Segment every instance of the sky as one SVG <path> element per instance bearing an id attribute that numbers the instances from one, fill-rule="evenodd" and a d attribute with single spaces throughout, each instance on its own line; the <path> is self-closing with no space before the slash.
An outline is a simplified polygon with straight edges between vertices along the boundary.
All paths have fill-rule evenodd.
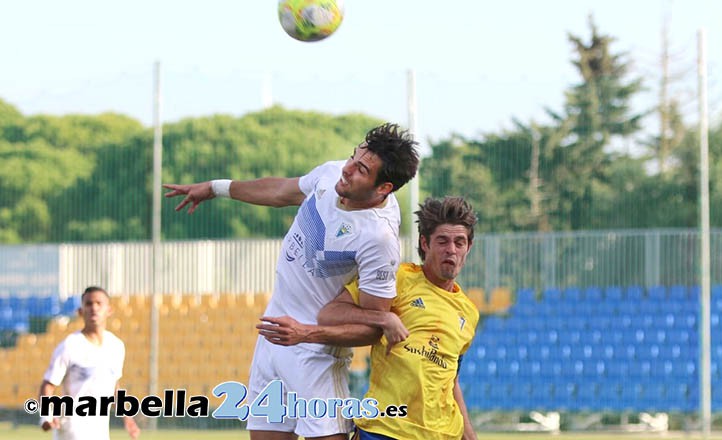
<path id="1" fill-rule="evenodd" d="M 625 52 L 632 65 L 632 75 L 644 78 L 647 90 L 635 100 L 635 108 L 642 112 L 654 104 L 658 91 L 662 23 L 667 21 L 675 81 L 672 93 L 686 103 L 683 109 L 689 121 L 697 120 L 696 89 L 697 31 L 706 28 L 710 114 L 716 119 L 722 111 L 722 1 L 710 0 L 469 0 L 447 1 L 415 0 L 345 0 L 345 19 L 336 33 L 322 42 L 303 43 L 286 36 L 277 19 L 277 0 L 137 0 L 111 1 L 85 0 L 0 0 L 0 43 L 3 47 L 0 68 L 0 98 L 16 106 L 23 114 L 96 114 L 109 111 L 131 116 L 149 127 L 153 120 L 153 63 L 159 61 L 161 74 L 161 120 L 165 122 L 220 113 L 239 116 L 261 109 L 270 101 L 290 109 L 319 111 L 334 114 L 360 112 L 409 126 L 407 77 L 410 70 L 415 71 L 417 132 L 423 144 L 455 134 L 473 138 L 512 127 L 512 120 L 545 122 L 545 108 L 561 109 L 565 90 L 580 80 L 570 61 L 574 55 L 567 33 L 589 38 L 588 16 L 592 15 L 600 32 L 616 37 L 612 52 Z"/>

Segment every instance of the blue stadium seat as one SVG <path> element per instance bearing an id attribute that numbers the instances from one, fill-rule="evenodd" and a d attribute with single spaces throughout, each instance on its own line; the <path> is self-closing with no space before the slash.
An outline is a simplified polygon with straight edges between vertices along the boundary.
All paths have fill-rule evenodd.
<path id="1" fill-rule="evenodd" d="M 564 345 L 574 345 L 578 344 L 581 340 L 581 331 L 577 330 L 563 330 L 558 333 L 559 337 L 559 344 Z"/>
<path id="2" fill-rule="evenodd" d="M 31 316 L 48 317 L 58 315 L 60 312 L 60 303 L 58 297 L 54 295 L 50 296 L 33 296 L 28 299 L 28 309 Z"/>
<path id="3" fill-rule="evenodd" d="M 554 401 L 555 410 L 569 410 L 573 409 L 576 410 L 576 384 L 562 378 L 560 381 L 553 383 Z"/>
<path id="4" fill-rule="evenodd" d="M 546 302 L 557 303 L 561 301 L 562 297 L 561 291 L 556 288 L 548 288 L 543 291 L 541 300 Z"/>
<path id="5" fill-rule="evenodd" d="M 674 285 L 669 288 L 668 295 L 670 301 L 680 301 L 678 302 L 687 301 L 690 299 L 689 290 L 687 286 L 681 285 Z"/>
<path id="6" fill-rule="evenodd" d="M 519 362 L 519 375 L 523 380 L 528 381 L 532 378 L 536 377 L 540 374 L 541 370 L 541 362 L 537 361 L 528 360 L 524 360 Z"/>
<path id="7" fill-rule="evenodd" d="M 627 300 L 632 301 L 640 301 L 645 299 L 644 289 L 640 286 L 628 286 L 625 293 Z"/>
<path id="8" fill-rule="evenodd" d="M 641 406 L 642 387 L 639 383 L 635 383 L 630 381 L 625 381 L 621 383 L 620 396 L 620 405 L 623 410 L 639 410 Z"/>
<path id="9" fill-rule="evenodd" d="M 696 343 L 697 339 L 697 332 L 693 330 L 683 329 L 673 329 L 668 332 L 668 337 L 671 343 L 677 344 L 681 344 Z"/>
<path id="10" fill-rule="evenodd" d="M 692 377 L 697 375 L 697 365 L 696 361 L 691 360 L 687 359 L 682 359 L 678 360 L 674 360 L 670 361 L 670 368 L 671 370 L 669 375 L 674 377 L 678 380 L 684 382 L 688 379 Z"/>
<path id="11" fill-rule="evenodd" d="M 598 310 L 597 304 L 584 301 L 579 301 L 574 303 L 574 315 L 577 317 L 581 317 L 585 318 L 585 321 L 594 317 Z"/>
<path id="12" fill-rule="evenodd" d="M 639 304 L 639 313 L 643 315 L 650 316 L 656 315 L 661 312 L 664 302 L 657 300 L 653 300 L 649 300 L 641 301 Z"/>
<path id="13" fill-rule="evenodd" d="M 596 286 L 591 286 L 584 289 L 583 296 L 583 301 L 588 302 L 595 304 L 600 303 L 604 299 L 603 292 L 601 288 Z"/>
<path id="14" fill-rule="evenodd" d="M 602 331 L 595 328 L 591 329 L 585 330 L 580 333 L 580 342 L 584 344 L 600 344 L 602 341 Z"/>
<path id="15" fill-rule="evenodd" d="M 534 289 L 528 288 L 523 288 L 516 291 L 516 303 L 529 304 L 536 304 L 536 294 Z"/>
<path id="16" fill-rule="evenodd" d="M 540 332 L 541 340 L 540 338 L 541 343 L 552 344 L 556 344 L 559 340 L 559 331 L 555 329 L 551 329 Z"/>
<path id="17" fill-rule="evenodd" d="M 529 344 L 529 360 L 537 360 L 544 361 L 549 360 L 551 355 L 550 348 L 548 345 L 540 343 Z"/>
<path id="18" fill-rule="evenodd" d="M 621 398 L 621 385 L 617 382 L 609 381 L 601 384 L 599 388 L 599 393 L 600 409 L 605 410 L 620 411 L 624 409 L 620 406 Z"/>
<path id="19" fill-rule="evenodd" d="M 540 369 L 540 373 L 541 377 L 546 378 L 554 378 L 561 377 L 562 371 L 562 362 L 559 360 L 550 360 L 541 362 Z"/>
<path id="20" fill-rule="evenodd" d="M 648 299 L 654 301 L 665 301 L 667 298 L 667 287 L 659 285 L 661 286 L 653 286 L 649 287 L 648 292 Z"/>
<path id="21" fill-rule="evenodd" d="M 636 350 L 636 357 L 638 360 L 651 361 L 657 361 L 660 355 L 660 349 L 659 345 L 654 344 L 650 345 L 645 344 L 639 346 Z"/>
<path id="22" fill-rule="evenodd" d="M 531 316 L 535 316 L 538 312 L 537 306 L 534 302 L 518 301 L 512 305 L 509 310 L 509 313 L 515 317 L 521 317 L 525 319 Z"/>
<path id="23" fill-rule="evenodd" d="M 578 383 L 577 388 L 576 403 L 581 410 L 599 410 L 599 391 L 599 387 L 597 383 L 591 382 L 585 380 Z"/>
<path id="24" fill-rule="evenodd" d="M 673 328 L 675 324 L 675 315 L 672 313 L 661 313 L 652 317 L 653 321 L 653 326 L 658 329 Z"/>
<path id="25" fill-rule="evenodd" d="M 568 302 L 576 302 L 582 300 L 583 296 L 582 290 L 577 287 L 566 287 L 563 292 L 563 299 Z"/>
<path id="26" fill-rule="evenodd" d="M 606 363 L 602 360 L 595 360 L 592 359 L 583 361 L 582 373 L 584 377 L 588 378 L 590 380 L 594 378 L 600 378 L 604 376 L 606 371 Z"/>
<path id="27" fill-rule="evenodd" d="M 531 391 L 533 389 L 529 383 L 512 383 L 509 388 L 509 392 L 505 407 L 508 410 L 530 410 Z"/>
<path id="28" fill-rule="evenodd" d="M 645 342 L 653 344 L 662 344 L 666 343 L 667 339 L 667 330 L 656 328 L 658 329 L 653 328 L 646 331 L 646 337 Z"/>
<path id="29" fill-rule="evenodd" d="M 547 327 L 547 323 L 548 317 L 541 315 L 533 315 L 528 317 L 520 322 L 520 329 L 527 331 L 543 331 Z"/>
<path id="30" fill-rule="evenodd" d="M 697 316 L 695 313 L 691 313 L 681 313 L 676 315 L 674 319 L 674 328 L 678 329 L 697 330 Z"/>
<path id="31" fill-rule="evenodd" d="M 554 386 L 550 383 L 531 383 L 530 402 L 531 404 L 529 409 L 533 409 L 539 411 L 546 411 L 554 409 Z"/>
<path id="32" fill-rule="evenodd" d="M 595 319 L 601 318 L 605 318 L 609 320 L 619 312 L 619 304 L 615 302 L 609 301 L 604 301 L 595 305 L 594 310 Z"/>
<path id="33" fill-rule="evenodd" d="M 688 400 L 688 384 L 678 382 L 669 384 L 666 386 L 665 401 L 665 407 L 674 412 L 686 412 L 690 411 L 690 403 Z"/>
<path id="34" fill-rule="evenodd" d="M 718 284 L 716 285 L 711 286 L 711 297 L 714 298 L 718 298 L 722 297 L 722 284 Z"/>
<path id="35" fill-rule="evenodd" d="M 636 317 L 633 315 L 625 313 L 622 313 L 617 316 L 613 317 L 610 324 L 612 329 L 623 330 L 631 327 Z"/>
<path id="36" fill-rule="evenodd" d="M 657 382 L 653 382 L 646 384 L 642 387 L 640 399 L 641 409 L 648 411 L 656 411 L 666 409 L 666 388 L 664 384 Z"/>
<path id="37" fill-rule="evenodd" d="M 28 310 L 29 298 L 25 296 L 20 296 L 12 295 L 9 299 L 9 303 L 10 307 L 14 310 Z"/>
<path id="38" fill-rule="evenodd" d="M 617 302 L 621 301 L 624 297 L 623 289 L 618 286 L 609 286 L 604 289 L 604 297 L 607 302 Z"/>
<path id="39" fill-rule="evenodd" d="M 0 308 L 0 330 L 12 330 L 14 326 L 13 313 L 13 309 L 8 305 Z"/>

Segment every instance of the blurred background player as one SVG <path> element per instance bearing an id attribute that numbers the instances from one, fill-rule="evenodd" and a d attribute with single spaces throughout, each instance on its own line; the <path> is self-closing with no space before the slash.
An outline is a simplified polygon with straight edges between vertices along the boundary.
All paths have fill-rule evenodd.
<path id="1" fill-rule="evenodd" d="M 272 324 L 258 324 L 259 332 L 274 344 L 292 345 L 302 342 L 317 342 L 348 346 L 372 343 L 370 386 L 366 396 L 377 400 L 381 412 L 389 405 L 407 405 L 404 416 L 356 420 L 357 430 L 353 438 L 361 440 L 402 439 L 477 439 L 476 434 L 470 422 L 458 380 L 461 358 L 471 344 L 480 313 L 455 281 L 464 265 L 473 241 L 476 217 L 470 204 L 460 197 L 447 197 L 442 200 L 428 198 L 417 212 L 419 233 L 419 254 L 423 262 L 422 267 L 406 262 L 398 269 L 397 294 L 390 312 L 362 310 L 357 305 L 358 289 L 355 283 L 349 284 L 346 290 L 320 312 L 317 326 L 304 325 L 289 317 L 263 318 Z M 381 329 L 360 324 L 364 322 L 383 321 L 380 315 L 396 313 L 410 333 L 409 338 L 393 347 L 381 335 Z"/>
<path id="2" fill-rule="evenodd" d="M 125 353 L 125 347 L 122 341 L 112 333 L 106 329 L 107 320 L 112 312 L 109 296 L 105 290 L 99 287 L 87 287 L 81 297 L 81 306 L 78 312 L 84 320 L 84 328 L 67 336 L 54 351 L 40 388 L 40 397 L 53 395 L 57 387 L 62 384 L 63 394 L 71 396 L 76 406 L 80 396 L 92 396 L 96 398 L 113 396 L 118 388 L 118 381 L 122 375 Z M 43 431 L 54 430 L 54 440 L 109 440 L 109 416 L 72 416 L 57 418 L 48 417 L 40 419 Z M 133 418 L 123 417 L 125 428 L 132 439 L 138 438 L 140 431 Z"/>
<path id="3" fill-rule="evenodd" d="M 284 239 L 277 266 L 273 295 L 265 312 L 267 316 L 289 315 L 303 323 L 314 324 L 322 307 L 330 301 L 355 277 L 359 278 L 359 303 L 360 307 L 387 312 L 396 293 L 394 278 L 400 259 L 399 227 L 400 211 L 393 193 L 415 176 L 419 161 L 414 142 L 409 133 L 392 124 L 384 124 L 369 131 L 348 160 L 324 163 L 302 177 L 288 178 L 268 177 L 250 181 L 217 180 L 189 185 L 166 184 L 167 197 L 186 195 L 176 210 L 190 204 L 189 213 L 194 212 L 200 202 L 221 196 L 253 204 L 278 207 L 300 205 L 293 223 Z M 259 336 L 254 353 L 249 382 L 248 402 L 252 401 L 274 379 L 282 380 L 285 392 L 295 392 L 300 399 L 327 399 L 348 397 L 348 368 L 351 350 L 310 343 L 291 348 L 274 345 Z M 295 439 L 297 434 L 306 438 L 345 439 L 352 428 L 350 421 L 338 417 L 286 419 L 283 423 L 270 423 L 264 418 L 250 416 L 247 425 L 253 440 L 270 439 Z M 397 317 L 392 325 L 387 323 L 388 337 L 394 341 L 402 340 L 407 334 Z"/>

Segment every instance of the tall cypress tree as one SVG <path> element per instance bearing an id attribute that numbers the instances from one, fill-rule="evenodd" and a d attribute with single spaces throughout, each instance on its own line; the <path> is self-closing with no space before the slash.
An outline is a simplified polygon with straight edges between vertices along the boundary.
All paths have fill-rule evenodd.
<path id="1" fill-rule="evenodd" d="M 591 35 L 588 41 L 569 33 L 568 37 L 574 48 L 575 57 L 572 62 L 581 76 L 581 82 L 571 87 L 565 94 L 564 113 L 556 117 L 561 120 L 571 120 L 571 133 L 567 142 L 555 151 L 556 172 L 555 177 L 562 202 L 558 207 L 558 214 L 569 219 L 568 227 L 575 230 L 595 227 L 592 202 L 595 181 L 604 185 L 610 157 L 607 149 L 614 137 L 628 136 L 638 131 L 643 114 L 632 112 L 630 99 L 643 88 L 641 78 L 627 80 L 630 66 L 623 53 L 611 53 L 611 46 L 615 39 L 608 35 L 601 34 L 590 16 Z"/>

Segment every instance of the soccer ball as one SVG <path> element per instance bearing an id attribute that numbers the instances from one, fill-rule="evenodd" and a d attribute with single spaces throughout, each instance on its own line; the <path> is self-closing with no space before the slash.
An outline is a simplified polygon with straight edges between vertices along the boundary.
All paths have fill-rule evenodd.
<path id="1" fill-rule="evenodd" d="M 286 33 L 295 39 L 306 42 L 312 42 L 321 40 L 329 36 L 336 31 L 343 19 L 343 0 L 279 0 L 278 7 L 279 20 Z"/>

